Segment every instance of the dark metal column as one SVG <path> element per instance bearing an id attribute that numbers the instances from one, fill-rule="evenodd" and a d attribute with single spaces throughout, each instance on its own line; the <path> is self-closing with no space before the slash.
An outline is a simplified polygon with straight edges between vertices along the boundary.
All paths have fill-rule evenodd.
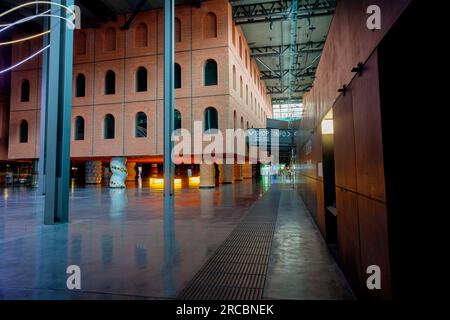
<path id="1" fill-rule="evenodd" d="M 174 165 L 171 156 L 173 145 L 171 138 L 174 125 L 174 0 L 165 0 L 164 5 L 164 143 L 163 147 L 164 167 L 164 197 L 172 197 L 174 193 Z"/>
<path id="2" fill-rule="evenodd" d="M 45 146 L 45 191 L 44 224 L 50 224 L 65 223 L 69 221 L 68 208 L 69 185 L 70 175 L 70 134 L 72 99 L 73 35 L 73 30 L 67 26 L 67 22 L 56 17 L 50 17 L 50 24 L 51 31 L 50 40 L 48 74 L 48 85 L 47 106 L 45 114 L 46 119 Z M 57 6 L 52 5 L 52 12 L 64 17 L 70 18 L 71 14 Z M 54 2 L 68 7 L 74 5 L 74 0 L 54 0 Z"/>

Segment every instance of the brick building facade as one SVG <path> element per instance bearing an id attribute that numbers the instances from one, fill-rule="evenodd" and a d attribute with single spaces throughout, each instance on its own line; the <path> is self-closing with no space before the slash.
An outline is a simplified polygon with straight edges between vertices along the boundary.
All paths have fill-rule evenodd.
<path id="1" fill-rule="evenodd" d="M 129 16 L 119 16 L 116 22 L 108 22 L 99 27 L 76 30 L 74 40 L 73 97 L 71 136 L 71 158 L 76 161 L 99 160 L 107 161 L 114 156 L 124 156 L 134 162 L 162 162 L 163 138 L 163 9 L 140 12 L 126 31 L 121 28 Z M 199 7 L 187 5 L 176 6 L 175 13 L 175 108 L 181 116 L 181 127 L 193 131 L 193 121 L 204 121 L 206 108 L 217 109 L 219 129 L 234 128 L 264 127 L 266 118 L 271 116 L 271 101 L 264 84 L 260 79 L 257 63 L 250 56 L 250 51 L 241 29 L 233 24 L 232 9 L 227 0 L 206 1 Z M 41 89 L 41 57 L 37 57 L 14 70 L 11 75 L 11 92 L 8 160 L 35 159 L 39 157 L 39 137 Z M 12 46 L 13 64 L 42 48 L 41 38 Z"/>

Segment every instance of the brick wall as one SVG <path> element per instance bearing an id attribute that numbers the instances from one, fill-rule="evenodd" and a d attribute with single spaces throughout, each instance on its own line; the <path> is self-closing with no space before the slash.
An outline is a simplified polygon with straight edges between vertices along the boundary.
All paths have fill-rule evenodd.
<path id="1" fill-rule="evenodd" d="M 109 22 L 96 29 L 76 30 L 74 45 L 72 131 L 71 157 L 94 157 L 120 155 L 131 156 L 162 155 L 163 93 L 163 9 L 139 13 L 127 31 L 120 30 L 128 16 L 119 16 L 116 22 Z M 208 106 L 216 107 L 219 115 L 219 129 L 232 128 L 232 116 L 235 109 L 239 119 L 243 117 L 245 126 L 249 122 L 249 127 L 265 127 L 265 116 L 271 116 L 271 101 L 267 96 L 264 83 L 259 80 L 259 71 L 255 61 L 250 59 L 248 46 L 241 29 L 233 25 L 231 7 L 226 0 L 206 1 L 198 8 L 187 5 L 176 6 L 175 14 L 181 25 L 180 41 L 175 44 L 175 62 L 181 66 L 181 88 L 175 89 L 175 108 L 181 112 L 183 128 L 192 130 L 192 120 L 203 121 L 203 112 Z M 10 147 L 8 155 L 10 159 L 38 158 L 40 105 L 41 58 L 37 58 L 12 72 L 11 93 Z M 218 69 L 218 84 L 214 86 L 203 86 L 204 64 L 209 59 L 215 59 Z M 141 111 L 147 114 L 147 137 L 135 137 L 135 114 Z M 12 51 L 16 61 L 40 48 L 39 39 L 28 45 L 15 46 Z M 103 139 L 103 118 L 109 113 L 115 116 L 115 139 Z M 116 91 L 114 95 L 104 95 L 104 78 L 109 69 L 116 74 Z M 139 67 L 147 68 L 147 92 L 136 92 L 136 72 Z M 85 123 L 84 140 L 74 140 L 74 121 L 77 116 L 83 116 Z M 205 34 L 212 31 L 205 26 L 208 13 L 215 13 L 217 25 L 216 37 L 205 39 Z M 86 79 L 85 97 L 75 97 L 75 79 L 80 72 Z M 29 134 L 28 143 L 19 143 L 19 125 L 22 120 L 29 122 Z M 20 102 L 22 79 L 30 80 L 30 102 Z M 241 99 L 238 84 L 235 91 L 232 86 L 233 64 L 238 80 L 242 75 L 244 92 Z M 143 23 L 147 28 L 147 37 L 142 37 Z M 115 46 L 108 41 L 115 32 Z M 239 54 L 239 38 L 241 38 L 242 58 Z M 248 100 L 246 96 L 246 87 L 248 87 Z M 233 44 L 233 28 L 235 36 Z"/>

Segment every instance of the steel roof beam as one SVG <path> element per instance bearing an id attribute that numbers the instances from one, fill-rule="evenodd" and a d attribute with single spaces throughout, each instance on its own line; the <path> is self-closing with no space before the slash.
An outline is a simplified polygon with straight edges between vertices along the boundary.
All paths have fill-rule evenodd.
<path id="1" fill-rule="evenodd" d="M 236 24 L 241 24 L 276 21 L 288 19 L 292 11 L 291 6 L 292 1 L 272 1 L 268 2 L 251 4 L 233 4 L 233 18 Z M 308 19 L 313 17 L 330 15 L 333 14 L 336 6 L 336 0 L 319 0 L 314 3 L 310 3 L 307 1 L 301 1 L 296 13 L 297 15 L 297 19 Z"/>

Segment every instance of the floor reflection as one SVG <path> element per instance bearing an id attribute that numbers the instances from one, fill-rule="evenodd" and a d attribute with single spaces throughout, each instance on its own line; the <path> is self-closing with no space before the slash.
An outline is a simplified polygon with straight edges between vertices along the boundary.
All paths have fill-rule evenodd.
<path id="1" fill-rule="evenodd" d="M 43 226 L 43 198 L 35 189 L 11 188 L 1 190 L 0 207 L 0 298 L 50 299 L 69 298 L 174 298 L 224 240 L 263 191 L 262 184 L 256 181 L 247 180 L 235 184 L 221 186 L 214 189 L 181 188 L 176 191 L 173 203 L 165 203 L 161 190 L 145 187 L 145 181 L 128 183 L 126 189 L 111 189 L 100 186 L 75 186 L 70 193 L 70 224 L 55 226 Z M 71 264 L 79 265 L 82 273 L 81 292 L 69 291 L 66 287 L 66 267 Z"/>

